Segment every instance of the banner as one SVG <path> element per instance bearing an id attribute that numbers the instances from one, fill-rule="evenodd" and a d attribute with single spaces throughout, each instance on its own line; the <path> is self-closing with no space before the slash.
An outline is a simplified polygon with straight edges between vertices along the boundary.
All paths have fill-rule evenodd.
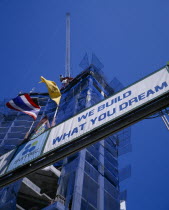
<path id="1" fill-rule="evenodd" d="M 160 70 L 123 90 L 107 99 L 102 101 L 88 109 L 53 128 L 52 128 L 47 141 L 44 149 L 44 153 L 50 152 L 50 151 L 62 146 L 98 128 L 127 114 L 127 113 L 139 108 L 140 107 L 161 96 L 169 92 L 169 73 L 166 67 Z"/>
<path id="2" fill-rule="evenodd" d="M 162 69 L 135 83 L 110 97 L 87 109 L 62 123 L 46 131 L 37 137 L 22 145 L 20 145 L 16 151 L 11 151 L 0 157 L 0 176 L 12 171 L 26 164 L 46 155 L 46 153 L 49 153 L 56 149 L 73 142 L 74 141 L 99 128 L 115 121 L 122 117 L 125 117 L 127 114 L 132 112 L 155 100 L 157 100 L 162 96 L 169 93 L 169 73 L 167 67 Z M 73 143 L 72 145 L 72 152 L 73 150 Z"/>
<path id="3" fill-rule="evenodd" d="M 47 131 L 36 138 L 20 146 L 16 152 L 13 158 L 8 167 L 7 172 L 11 171 L 33 160 L 34 160 L 40 156 L 46 139 L 49 132 L 49 130 Z"/>
<path id="4" fill-rule="evenodd" d="M 16 150 L 15 148 L 14 150 L 12 150 L 6 153 L 0 157 L 0 176 L 2 176 L 5 172 L 9 163 L 13 156 Z"/>

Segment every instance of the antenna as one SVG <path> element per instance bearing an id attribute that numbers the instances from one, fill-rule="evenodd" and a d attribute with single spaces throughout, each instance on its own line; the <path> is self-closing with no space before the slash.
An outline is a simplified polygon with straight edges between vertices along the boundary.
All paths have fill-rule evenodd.
<path id="1" fill-rule="evenodd" d="M 66 51 L 65 66 L 65 77 L 70 77 L 70 13 L 66 13 Z"/>

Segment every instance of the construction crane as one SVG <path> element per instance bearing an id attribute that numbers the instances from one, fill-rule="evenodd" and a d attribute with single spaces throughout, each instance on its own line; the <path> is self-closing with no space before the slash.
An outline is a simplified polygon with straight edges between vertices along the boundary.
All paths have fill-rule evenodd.
<path id="1" fill-rule="evenodd" d="M 66 50 L 65 65 L 65 73 L 64 77 L 63 75 L 60 75 L 60 81 L 62 82 L 62 86 L 61 89 L 63 89 L 74 79 L 71 77 L 70 70 L 70 13 L 66 13 Z"/>

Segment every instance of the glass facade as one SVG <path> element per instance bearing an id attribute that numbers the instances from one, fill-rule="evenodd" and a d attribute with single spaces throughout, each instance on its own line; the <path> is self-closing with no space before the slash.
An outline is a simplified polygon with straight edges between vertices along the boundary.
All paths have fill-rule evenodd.
<path id="1" fill-rule="evenodd" d="M 121 197 L 124 193 L 120 192 L 120 180 L 127 178 L 130 173 L 130 167 L 126 168 L 124 176 L 119 170 L 119 155 L 129 152 L 131 148 L 130 141 L 130 127 L 88 147 L 52 165 L 61 173 L 57 176 L 50 171 L 45 171 L 39 170 L 23 179 L 16 182 L 0 190 L 0 209 L 61 209 L 65 210 L 69 209 L 76 210 L 119 210 Z M 81 111 L 89 107 L 120 90 L 122 87 L 116 78 L 109 85 L 105 80 L 102 71 L 93 66 L 91 66 L 75 78 L 62 92 L 62 96 L 56 120 L 56 124 L 60 123 Z M 9 110 L 4 106 L 6 100 L 1 103 L 2 108 L 0 128 L 0 154 L 3 154 L 21 144 L 27 131 L 28 131 L 32 121 L 30 117 L 24 114 Z M 56 107 L 55 103 L 49 97 L 47 93 L 32 93 L 31 96 L 37 99 L 41 108 L 36 124 L 46 115 L 47 115 L 51 124 L 53 117 Z M 38 181 L 45 176 L 45 182 Z M 29 192 L 31 188 L 32 193 Z"/>

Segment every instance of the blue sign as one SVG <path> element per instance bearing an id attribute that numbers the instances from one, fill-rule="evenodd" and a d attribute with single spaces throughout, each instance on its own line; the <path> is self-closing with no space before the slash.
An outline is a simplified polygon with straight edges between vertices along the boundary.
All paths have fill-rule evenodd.
<path id="1" fill-rule="evenodd" d="M 4 175 L 8 166 L 8 165 L 12 158 L 16 150 L 15 148 L 14 150 L 12 150 L 7 153 L 6 153 L 0 157 L 0 176 Z"/>
<path id="2" fill-rule="evenodd" d="M 8 172 L 17 168 L 33 160 L 38 158 L 41 155 L 44 144 L 49 132 L 49 130 L 48 130 L 36 138 L 20 146 L 16 152 L 16 153 L 8 167 L 7 172 Z"/>

